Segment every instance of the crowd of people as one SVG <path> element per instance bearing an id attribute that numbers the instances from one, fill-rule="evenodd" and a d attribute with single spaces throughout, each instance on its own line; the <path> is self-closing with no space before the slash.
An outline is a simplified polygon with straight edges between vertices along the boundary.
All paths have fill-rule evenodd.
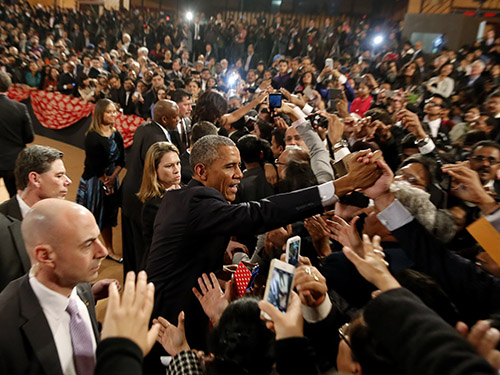
<path id="1" fill-rule="evenodd" d="M 293 16 L 276 15 L 269 24 L 264 14 L 237 20 L 197 13 L 192 21 L 137 10 L 94 13 L 17 3 L 0 9 L 0 110 L 10 115 L 0 117 L 0 174 L 12 198 L 0 205 L 0 319 L 3 333 L 0 343 L 0 374 L 27 374 L 320 374 L 335 370 L 342 374 L 496 374 L 500 369 L 499 266 L 500 198 L 500 39 L 489 29 L 482 40 L 453 52 L 444 42 L 430 54 L 421 43 L 401 40 L 401 25 L 337 16 L 319 25 L 313 17 L 303 29 Z M 33 144 L 34 134 L 27 106 L 6 97 L 12 83 L 77 97 L 97 103 L 85 139 L 85 168 L 79 184 L 76 204 L 65 200 L 70 183 L 60 150 Z M 288 238 L 301 236 L 301 252 L 285 314 L 262 299 L 271 260 L 283 258 Z M 144 117 L 126 155 L 122 137 L 114 126 L 118 112 Z M 106 279 L 93 284 L 104 258 L 124 264 L 124 293 L 116 280 Z M 94 301 L 110 297 L 102 331 L 98 330 Z M 122 253 L 113 247 L 112 232 L 121 211 Z M 240 291 L 244 272 L 255 276 Z M 386 35 L 381 43 L 372 44 L 374 35 Z M 117 180 L 122 168 L 127 168 L 123 182 Z"/>

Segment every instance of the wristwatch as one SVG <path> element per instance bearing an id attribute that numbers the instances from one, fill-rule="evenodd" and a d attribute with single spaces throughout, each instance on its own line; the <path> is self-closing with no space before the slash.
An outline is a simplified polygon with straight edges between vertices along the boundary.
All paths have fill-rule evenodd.
<path id="1" fill-rule="evenodd" d="M 426 146 L 430 141 L 431 139 L 429 137 L 425 137 L 427 138 L 417 140 L 415 141 L 415 145 L 419 148 Z"/>
<path id="2" fill-rule="evenodd" d="M 333 149 L 334 151 L 344 147 L 348 147 L 348 144 L 346 140 L 342 139 L 342 140 L 334 144 Z"/>

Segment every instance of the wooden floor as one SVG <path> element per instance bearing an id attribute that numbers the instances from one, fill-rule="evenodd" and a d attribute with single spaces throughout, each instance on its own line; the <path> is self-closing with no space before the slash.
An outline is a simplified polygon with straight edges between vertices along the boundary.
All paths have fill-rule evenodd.
<path id="1" fill-rule="evenodd" d="M 81 176 L 83 171 L 84 161 L 84 151 L 73 146 L 44 137 L 36 136 L 33 144 L 47 145 L 55 148 L 63 152 L 64 156 L 63 160 L 66 168 L 68 177 L 72 180 L 72 184 L 70 185 L 68 194 L 66 198 L 68 200 L 75 201 L 79 182 Z M 105 259 L 102 264 L 98 279 L 113 278 L 118 280 L 122 285 L 123 279 L 123 269 L 121 264 L 110 260 Z M 118 226 L 113 229 L 113 243 L 114 251 L 119 254 L 122 254 L 121 237 L 121 230 L 120 215 L 118 215 Z M 97 312 L 98 320 L 102 322 L 107 304 L 107 300 L 98 301 L 97 308 Z M 9 197 L 2 179 L 0 179 L 0 203 L 8 199 Z"/>

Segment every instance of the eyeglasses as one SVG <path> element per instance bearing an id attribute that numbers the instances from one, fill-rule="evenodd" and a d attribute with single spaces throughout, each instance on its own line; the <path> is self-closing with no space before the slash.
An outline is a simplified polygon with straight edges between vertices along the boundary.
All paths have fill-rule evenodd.
<path id="1" fill-rule="evenodd" d="M 347 333 L 348 329 L 349 329 L 350 323 L 344 323 L 338 330 L 339 336 L 341 340 L 345 341 L 345 342 L 349 347 L 352 351 L 352 348 L 349 341 L 349 337 Z"/>
<path id="2" fill-rule="evenodd" d="M 470 159 L 474 161 L 479 163 L 483 163 L 487 160 L 490 165 L 495 165 L 499 163 L 500 163 L 500 161 L 492 157 L 487 157 L 480 155 L 476 155 L 478 156 L 471 156 Z"/>
<path id="3" fill-rule="evenodd" d="M 276 157 L 275 162 L 274 160 L 275 165 L 286 165 L 286 163 L 280 162 L 278 157 L 277 159 Z"/>

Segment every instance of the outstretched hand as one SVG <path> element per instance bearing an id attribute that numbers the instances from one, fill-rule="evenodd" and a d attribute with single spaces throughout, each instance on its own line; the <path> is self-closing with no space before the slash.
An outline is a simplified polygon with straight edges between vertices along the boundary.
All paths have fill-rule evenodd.
<path id="1" fill-rule="evenodd" d="M 349 248 L 354 251 L 359 255 L 363 255 L 363 244 L 362 240 L 357 231 L 356 224 L 359 219 L 359 215 L 353 218 L 350 224 L 345 221 L 345 220 L 338 216 L 334 216 L 332 219 L 327 221 L 327 225 L 331 233 L 329 235 L 332 239 L 340 243 L 344 246 Z"/>
<path id="2" fill-rule="evenodd" d="M 210 273 L 210 278 L 204 273 L 198 280 L 200 291 L 194 287 L 192 290 L 200 303 L 205 313 L 213 324 L 216 325 L 225 309 L 229 304 L 230 300 L 231 281 L 227 282 L 225 292 L 223 292 L 217 279 L 214 273 Z"/>
<path id="3" fill-rule="evenodd" d="M 460 335 L 468 340 L 470 344 L 474 347 L 479 355 L 486 359 L 491 366 L 496 370 L 500 370 L 500 351 L 496 349 L 500 341 L 500 332 L 495 328 L 491 327 L 488 321 L 480 320 L 469 330 L 466 324 L 462 322 L 457 323 L 456 328 Z"/>
<path id="4" fill-rule="evenodd" d="M 147 276 L 146 272 L 142 271 L 138 273 L 137 282 L 135 284 L 135 272 L 127 272 L 123 295 L 120 297 L 116 283 L 109 284 L 109 301 L 105 317 L 101 334 L 101 339 L 116 337 L 123 337 L 129 339 L 138 345 L 141 349 L 144 356 L 150 351 L 160 330 L 159 324 L 155 324 L 148 330 L 149 322 L 153 308 L 154 300 L 154 285 L 151 283 L 147 284 Z"/>
<path id="5" fill-rule="evenodd" d="M 186 350 L 190 350 L 185 334 L 184 324 L 185 316 L 183 311 L 180 311 L 178 318 L 178 325 L 176 326 L 172 324 L 162 317 L 157 318 L 153 321 L 155 324 L 159 324 L 160 328 L 157 336 L 157 340 L 163 347 L 171 356 L 175 356 L 182 351 Z"/>
<path id="6" fill-rule="evenodd" d="M 363 235 L 363 246 L 360 250 L 360 255 L 348 247 L 344 247 L 343 251 L 345 255 L 354 265 L 360 274 L 368 281 L 377 287 L 379 290 L 384 291 L 400 287 L 400 285 L 388 270 L 388 264 L 385 260 L 385 255 L 381 246 L 380 245 L 380 237 L 375 235 L 372 242 L 367 235 Z"/>

